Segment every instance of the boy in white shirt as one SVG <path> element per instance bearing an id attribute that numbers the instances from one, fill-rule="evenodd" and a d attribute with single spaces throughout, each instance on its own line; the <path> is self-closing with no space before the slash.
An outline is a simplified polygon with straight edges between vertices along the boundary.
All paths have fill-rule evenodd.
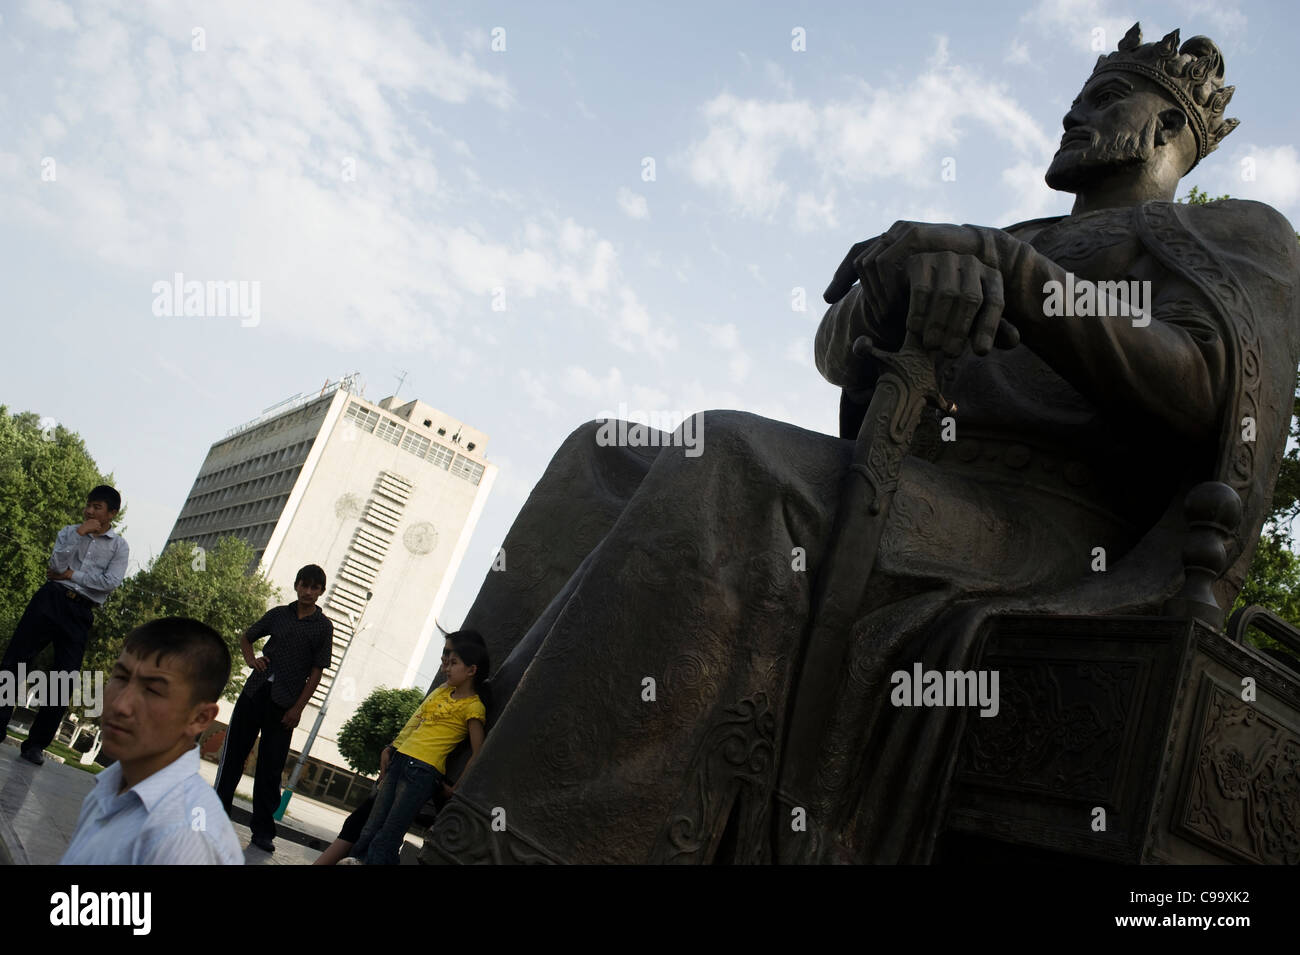
<path id="1" fill-rule="evenodd" d="M 98 775 L 95 787 L 84 800 L 77 828 L 60 864 L 245 864 L 239 841 L 214 789 L 199 775 L 199 751 L 195 740 L 218 716 L 217 702 L 230 675 L 231 653 L 215 630 L 193 619 L 173 617 L 149 622 L 129 633 L 105 689 L 101 724 L 104 753 L 118 761 Z"/>

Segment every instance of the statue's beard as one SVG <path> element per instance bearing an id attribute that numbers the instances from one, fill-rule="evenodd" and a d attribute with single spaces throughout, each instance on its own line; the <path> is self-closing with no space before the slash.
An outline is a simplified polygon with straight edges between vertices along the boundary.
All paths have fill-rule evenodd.
<path id="1" fill-rule="evenodd" d="M 1159 125 L 1159 117 L 1154 117 L 1142 130 L 1118 133 L 1104 140 L 1094 131 L 1091 141 L 1082 148 L 1072 145 L 1069 149 L 1059 150 L 1053 159 L 1045 178 L 1050 188 L 1076 193 L 1091 183 L 1106 178 L 1121 168 L 1150 162 L 1156 150 L 1155 135 Z"/>

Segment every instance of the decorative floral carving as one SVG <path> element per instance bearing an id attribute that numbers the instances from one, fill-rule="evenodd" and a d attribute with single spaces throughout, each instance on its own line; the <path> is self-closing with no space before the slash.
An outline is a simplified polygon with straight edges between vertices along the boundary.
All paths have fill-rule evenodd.
<path id="1" fill-rule="evenodd" d="M 1191 751 L 1199 753 L 1182 812 L 1181 826 L 1189 835 L 1247 861 L 1269 864 L 1300 864 L 1300 733 L 1240 699 L 1218 684 L 1208 684 L 1204 719 Z"/>
<path id="2" fill-rule="evenodd" d="M 657 841 L 652 861 L 662 863 L 695 863 L 709 861 L 705 857 L 727 823 L 728 813 L 737 813 L 738 846 L 758 847 L 767 841 L 762 837 L 774 782 L 775 736 L 776 719 L 765 696 L 760 694 L 724 708 L 724 719 L 709 730 L 684 780 L 683 793 Z M 761 861 L 756 858 L 741 858 L 738 862 Z"/>
<path id="3" fill-rule="evenodd" d="M 981 783 L 1042 790 L 1083 798 L 1108 799 L 1119 772 L 1120 739 L 1137 702 L 1138 667 L 1127 663 L 1101 664 L 1047 661 L 1034 665 L 1000 665 L 1001 703 L 998 719 L 971 721 L 959 771 L 968 777 L 981 777 Z"/>

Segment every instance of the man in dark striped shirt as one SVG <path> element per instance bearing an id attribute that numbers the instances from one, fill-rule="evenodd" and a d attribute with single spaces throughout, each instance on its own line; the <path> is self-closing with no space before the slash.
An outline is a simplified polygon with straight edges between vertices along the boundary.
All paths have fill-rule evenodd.
<path id="1" fill-rule="evenodd" d="M 308 565 L 299 571 L 294 585 L 298 600 L 270 610 L 241 636 L 241 647 L 247 665 L 253 668 L 233 711 L 223 748 L 215 788 L 228 815 L 244 765 L 255 741 L 261 734 L 253 794 L 252 845 L 273 853 L 276 829 L 273 817 L 281 800 L 280 783 L 294 728 L 298 725 L 305 707 L 332 658 L 333 624 L 315 604 L 325 589 L 325 573 L 318 565 Z M 253 642 L 267 635 L 271 637 L 259 658 L 254 655 Z"/>

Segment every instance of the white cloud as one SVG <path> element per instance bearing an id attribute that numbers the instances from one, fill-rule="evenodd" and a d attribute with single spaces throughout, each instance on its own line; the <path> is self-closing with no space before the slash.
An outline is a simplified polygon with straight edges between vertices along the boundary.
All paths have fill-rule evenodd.
<path id="1" fill-rule="evenodd" d="M 941 34 L 936 37 L 936 48 L 929 61 L 929 65 L 931 69 L 935 69 L 945 66 L 949 60 L 949 41 L 947 36 Z"/>
<path id="2" fill-rule="evenodd" d="M 78 25 L 70 7 L 59 0 L 26 0 L 23 6 L 23 11 L 25 15 L 48 29 L 57 30 L 76 30 Z"/>
<path id="3" fill-rule="evenodd" d="M 785 149 L 813 150 L 819 115 L 808 103 L 778 103 L 739 99 L 725 92 L 704 105 L 703 112 L 710 128 L 704 139 L 688 148 L 689 174 L 697 184 L 716 187 L 729 194 L 734 204 L 745 214 L 759 218 L 769 217 L 780 204 L 789 187 L 776 177 L 776 167 Z"/>
<path id="4" fill-rule="evenodd" d="M 822 198 L 807 190 L 793 197 L 794 226 L 805 231 L 836 226 L 833 186 L 892 180 L 916 187 L 939 183 L 943 158 L 953 153 L 970 126 L 1000 142 L 1014 164 L 1029 161 L 1045 166 L 1058 144 L 1007 91 L 972 71 L 949 63 L 945 38 L 940 37 L 929 68 L 910 82 L 893 88 L 872 88 L 864 83 L 858 96 L 817 106 L 801 101 L 774 102 L 719 94 L 701 108 L 708 131 L 686 149 L 689 176 L 699 185 L 721 191 L 739 214 L 770 221 L 784 208 L 793 190 L 781 171 L 787 166 L 801 166 L 800 179 L 807 181 L 806 167 L 810 165 L 825 188 Z"/>
<path id="5" fill-rule="evenodd" d="M 492 459 L 499 469 L 492 488 L 489 506 L 500 509 L 507 509 L 513 514 L 527 499 L 541 473 L 531 474 L 525 473 L 519 462 L 508 456 L 499 456 L 494 453 Z M 500 545 L 499 541 L 491 545 L 492 557 Z M 476 546 L 482 546 L 482 541 L 475 537 Z"/>
<path id="6" fill-rule="evenodd" d="M 1195 34 L 1206 33 L 1222 46 L 1231 46 L 1234 41 L 1246 31 L 1247 17 L 1238 4 L 1223 2 L 1223 0 L 1177 0 L 1173 6 L 1182 8 L 1187 22 L 1208 23 L 1210 28 L 1206 30 L 1183 31 L 1188 36 Z"/>
<path id="7" fill-rule="evenodd" d="M 50 156 L 49 144 L 75 142 L 79 148 L 58 160 L 58 182 L 42 183 L 29 162 L 0 162 L 1 220 L 46 231 L 79 255 L 140 275 L 141 314 L 148 314 L 151 282 L 180 270 L 199 280 L 258 279 L 263 293 L 260 334 L 289 334 L 310 315 L 315 335 L 341 349 L 382 340 L 408 347 L 448 347 L 463 320 L 491 315 L 492 291 L 504 288 L 507 307 L 541 295 L 572 306 L 618 346 L 658 356 L 676 347 L 670 320 L 652 313 L 625 280 L 614 244 L 572 218 L 530 208 L 503 190 L 484 188 L 458 164 L 449 173 L 438 160 L 471 153 L 462 139 L 431 128 L 422 100 L 500 111 L 512 109 L 515 95 L 490 53 L 451 48 L 390 9 L 286 0 L 269 5 L 250 1 L 205 9 L 206 52 L 190 49 L 191 14 L 165 6 L 87 7 L 69 51 L 53 41 L 22 59 L 11 79 L 50 86 L 49 105 L 5 133 L 14 156 Z M 510 205 L 518 228 L 514 235 L 484 231 L 453 211 L 466 197 Z M 34 6 L 35 16 L 62 23 L 59 5 Z"/>
<path id="8" fill-rule="evenodd" d="M 1116 51 L 1119 41 L 1138 18 L 1136 14 L 1115 12 L 1116 5 L 1106 0 L 1042 0 L 1021 17 L 1021 21 L 1036 28 L 1043 34 L 1067 40 L 1074 51 L 1098 54 Z M 1141 17 L 1143 42 L 1153 42 L 1178 27 L 1183 41 L 1196 34 L 1207 34 L 1222 46 L 1230 47 L 1246 32 L 1247 18 L 1239 5 L 1221 0 L 1176 0 L 1172 5 L 1177 12 L 1173 21 L 1166 24 Z M 1013 40 L 1013 54 L 1017 46 Z"/>
<path id="9" fill-rule="evenodd" d="M 520 369 L 515 373 L 518 384 L 521 389 L 528 397 L 530 410 L 538 412 L 548 417 L 555 417 L 559 407 L 557 403 L 550 397 L 549 389 L 545 380 L 535 373 L 527 369 Z"/>
<path id="10" fill-rule="evenodd" d="M 727 323 L 722 325 L 714 325 L 706 324 L 702 326 L 709 343 L 714 347 L 729 350 L 738 348 L 740 343 L 739 331 L 734 323 Z"/>
<path id="11" fill-rule="evenodd" d="M 585 368 L 580 366 L 569 366 L 564 369 L 561 379 L 561 387 L 566 393 L 579 398 L 600 400 L 620 393 L 624 390 L 622 374 L 617 367 L 611 367 L 603 379 L 598 378 Z"/>
<path id="12" fill-rule="evenodd" d="M 997 224 L 1003 226 L 1049 215 L 1061 205 L 1062 194 L 1051 190 L 1046 184 L 1044 178 L 1044 167 L 1042 163 L 1025 160 L 1003 170 L 1001 178 L 1016 198 L 1015 203 L 1002 213 Z"/>
<path id="13" fill-rule="evenodd" d="M 1103 0 L 1042 0 L 1022 17 L 1022 21 L 1036 27 L 1042 32 L 1051 36 L 1066 39 L 1073 50 L 1099 54 L 1113 51 L 1134 21 L 1131 17 L 1110 15 L 1107 11 L 1109 4 Z M 1144 34 L 1152 32 L 1144 28 Z"/>
<path id="14" fill-rule="evenodd" d="M 709 345 L 726 353 L 728 374 L 732 382 L 739 384 L 746 379 L 752 367 L 752 359 L 744 350 L 740 331 L 733 322 L 720 325 L 704 324 L 701 328 Z"/>
<path id="15" fill-rule="evenodd" d="M 767 78 L 772 85 L 777 88 L 786 99 L 792 99 L 794 95 L 794 86 L 787 73 L 780 65 L 772 61 L 764 61 L 764 71 Z"/>
<path id="16" fill-rule="evenodd" d="M 612 342 L 627 351 L 640 351 L 657 358 L 677 348 L 678 342 L 668 320 L 655 321 L 645 306 L 629 288 L 620 289 L 615 323 L 610 329 L 610 338 Z"/>
<path id="17" fill-rule="evenodd" d="M 40 125 L 40 131 L 47 144 L 53 145 L 63 138 L 66 128 L 56 115 L 49 113 L 42 118 Z"/>
<path id="18" fill-rule="evenodd" d="M 644 219 L 649 216 L 648 203 L 646 197 L 622 186 L 617 193 L 617 201 L 620 208 L 625 214 L 634 219 Z"/>
<path id="19" fill-rule="evenodd" d="M 668 394 L 658 387 L 626 382 L 619 368 L 611 366 L 603 376 L 594 375 L 584 367 L 574 365 L 566 367 L 561 374 L 561 388 L 578 401 L 578 416 L 588 418 L 625 415 L 637 418 L 653 413 L 674 411 Z"/>
<path id="20" fill-rule="evenodd" d="M 812 232 L 820 230 L 838 228 L 839 223 L 835 211 L 835 200 L 833 190 L 820 200 L 812 193 L 800 192 L 795 201 L 794 225 L 800 232 Z"/>
<path id="21" fill-rule="evenodd" d="M 1232 148 L 1224 146 L 1205 163 L 1216 172 L 1200 187 L 1212 195 L 1228 194 L 1234 198 L 1251 199 L 1267 203 L 1284 210 L 1300 202 L 1300 155 L 1295 147 L 1290 145 L 1263 147 L 1247 142 Z M 1194 171 L 1184 182 L 1190 187 L 1197 175 Z"/>

